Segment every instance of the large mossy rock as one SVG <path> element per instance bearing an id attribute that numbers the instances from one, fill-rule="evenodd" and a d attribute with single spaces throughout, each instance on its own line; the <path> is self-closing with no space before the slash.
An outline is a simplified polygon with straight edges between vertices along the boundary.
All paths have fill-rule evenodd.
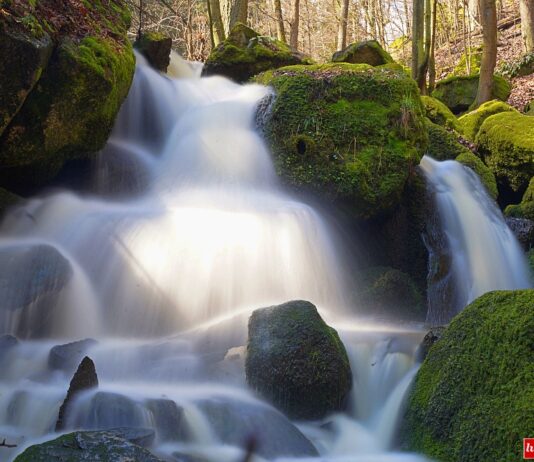
<path id="1" fill-rule="evenodd" d="M 440 81 L 436 85 L 436 89 L 432 92 L 432 96 L 442 102 L 455 114 L 459 114 L 468 110 L 475 101 L 478 89 L 479 75 L 474 75 L 470 76 L 453 76 Z M 503 101 L 507 100 L 511 91 L 511 85 L 502 77 L 495 75 L 494 78 L 493 99 L 497 99 Z"/>
<path id="2" fill-rule="evenodd" d="M 445 127 L 449 129 L 458 130 L 458 120 L 446 105 L 437 99 L 430 96 L 421 96 L 421 99 L 425 108 L 426 117 L 432 121 L 435 124 Z"/>
<path id="3" fill-rule="evenodd" d="M 516 109 L 504 102 L 496 100 L 492 100 L 483 104 L 478 108 L 468 113 L 463 115 L 458 119 L 459 125 L 459 130 L 464 137 L 474 142 L 482 123 L 490 116 L 503 112 L 517 112 Z"/>
<path id="4" fill-rule="evenodd" d="M 58 438 L 44 443 L 31 446 L 16 458 L 14 462 L 133 462 L 164 462 L 145 449 L 117 436 L 116 432 L 97 431 L 89 432 L 76 432 L 63 435 Z"/>
<path id="5" fill-rule="evenodd" d="M 170 56 L 172 48 L 172 39 L 162 34 L 155 32 L 144 32 L 137 39 L 134 44 L 134 46 L 147 60 L 152 67 L 161 72 L 165 73 L 170 63 Z"/>
<path id="6" fill-rule="evenodd" d="M 26 94 L 20 108 L 0 137 L 0 184 L 15 192 L 22 192 L 45 183 L 56 175 L 66 161 L 96 152 L 103 147 L 112 129 L 116 115 L 129 89 L 133 75 L 135 62 L 132 47 L 126 35 L 130 22 L 129 10 L 123 0 L 117 0 L 89 2 L 82 8 L 71 2 L 64 2 L 60 8 L 51 0 L 44 0 L 39 2 L 8 2 L 7 9 L 9 15 L 0 17 L 4 30 L 24 27 L 24 33 L 36 38 L 50 36 L 54 48 L 49 60 L 35 71 L 34 83 L 30 92 Z M 21 56 L 9 55 L 3 58 L 9 77 L 11 68 L 17 69 Z M 35 55 L 36 50 L 29 50 L 21 59 L 27 60 Z M 15 22 L 5 18 L 18 18 Z"/>
<path id="7" fill-rule="evenodd" d="M 352 384 L 352 376 L 347 353 L 336 331 L 324 322 L 314 305 L 305 301 L 293 301 L 281 305 L 255 310 L 249 319 L 246 367 L 246 376 L 249 386 L 292 418 L 299 419 L 319 419 L 331 412 L 340 411 L 345 408 Z"/>
<path id="8" fill-rule="evenodd" d="M 531 179 L 534 175 L 534 118 L 513 111 L 500 113 L 489 117 L 482 123 L 476 138 L 479 153 L 482 157 L 485 163 L 495 175 L 498 183 L 500 195 L 506 200 L 503 204 L 518 203 L 528 186 Z"/>
<path id="9" fill-rule="evenodd" d="M 441 339 L 432 346 L 416 377 L 408 404 L 401 437 L 408 449 L 424 453 L 435 460 L 445 462 L 516 462 L 522 458 L 522 439 L 531 433 L 534 426 L 534 416 L 532 405 L 534 401 L 534 290 L 491 292 L 477 299 L 453 320 Z"/>
<path id="10" fill-rule="evenodd" d="M 311 60 L 300 53 L 293 50 L 285 43 L 266 36 L 261 36 L 253 30 L 239 22 L 232 30 L 226 39 L 214 48 L 205 63 L 202 72 L 203 76 L 216 75 L 225 76 L 237 82 L 245 82 L 255 75 L 268 70 L 296 64 L 310 64 Z"/>
<path id="11" fill-rule="evenodd" d="M 415 82 L 402 71 L 383 67 L 342 63 L 310 66 L 292 66 L 264 73 L 256 78 L 257 82 L 272 86 L 277 94 L 264 126 L 265 135 L 271 146 L 277 171 L 286 183 L 295 189 L 311 191 L 326 199 L 348 206 L 357 217 L 365 219 L 386 214 L 399 204 L 405 187 L 421 157 L 428 141 L 424 125 L 423 109 Z"/>
<path id="12" fill-rule="evenodd" d="M 471 152 L 467 147 L 460 143 L 458 134 L 454 131 L 432 122 L 428 119 L 426 119 L 425 124 L 428 134 L 429 142 L 426 154 L 435 159 L 440 161 L 447 160 L 454 160 L 459 156 L 465 154 L 470 154 Z"/>
<path id="13" fill-rule="evenodd" d="M 369 40 L 350 44 L 344 49 L 335 53 L 332 58 L 332 62 L 342 62 L 354 64 L 368 64 L 372 66 L 378 66 L 394 62 L 394 61 L 390 54 L 382 48 L 382 46 L 375 40 Z"/>
<path id="14" fill-rule="evenodd" d="M 510 217 L 530 219 L 528 220 L 534 220 L 534 176 L 530 181 L 527 189 L 524 194 L 520 203 L 518 204 L 508 205 L 505 210 L 505 214 Z"/>
<path id="15" fill-rule="evenodd" d="M 497 199 L 498 193 L 497 184 L 494 173 L 483 163 L 481 159 L 471 152 L 466 152 L 459 155 L 455 160 L 468 167 L 474 171 L 479 177 L 489 194 L 493 199 Z"/>

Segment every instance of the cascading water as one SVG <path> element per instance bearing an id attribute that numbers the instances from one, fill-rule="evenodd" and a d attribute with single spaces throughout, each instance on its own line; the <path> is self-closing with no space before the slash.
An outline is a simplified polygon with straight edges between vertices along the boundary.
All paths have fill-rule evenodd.
<path id="1" fill-rule="evenodd" d="M 345 306 L 342 272 L 326 225 L 312 209 L 286 195 L 278 185 L 268 151 L 254 129 L 255 105 L 268 94 L 268 89 L 257 85 L 240 86 L 218 77 L 199 79 L 196 71 L 187 70 L 185 79 L 171 80 L 153 71 L 140 58 L 131 92 L 122 109 L 110 141 L 95 164 L 93 192 L 87 197 L 64 191 L 32 200 L 6 217 L 1 229 L 0 253 L 10 258 L 16 270 L 0 270 L 0 297 L 5 303 L 0 312 L 0 331 L 17 335 L 22 340 L 1 336 L 0 361 L 0 435 L 19 446 L 15 449 L 0 448 L 2 457 L 12 457 L 30 443 L 50 438 L 76 362 L 65 361 L 79 346 L 67 345 L 58 363 L 50 352 L 52 346 L 92 336 L 97 342 L 86 342 L 84 352 L 94 360 L 99 378 L 98 390 L 86 392 L 76 400 L 66 422 L 66 428 L 148 427 L 156 430 L 155 452 L 169 457 L 187 454 L 225 462 L 242 460 L 244 441 L 251 433 L 261 441 L 255 461 L 311 455 L 315 452 L 303 433 L 316 445 L 324 460 L 421 462 L 420 456 L 390 452 L 402 403 L 416 368 L 414 356 L 422 331 L 366 331 L 351 324 L 338 326 L 350 355 L 354 372 L 353 411 L 318 422 L 294 427 L 285 417 L 250 394 L 244 381 L 243 346 L 246 341 L 246 322 L 251 309 L 298 298 L 313 300 L 333 325 Z M 174 74 L 185 74 L 175 61 Z"/>
<path id="2" fill-rule="evenodd" d="M 440 227 L 446 242 L 441 246 L 447 255 L 445 267 L 438 270 L 449 275 L 444 277 L 447 282 L 440 290 L 453 292 L 450 296 L 441 296 L 434 294 L 429 299 L 429 309 L 427 321 L 433 324 L 440 324 L 449 322 L 451 318 L 477 297 L 489 291 L 521 289 L 532 287 L 529 271 L 525 257 L 517 240 L 505 222 L 501 212 L 489 195 L 477 175 L 470 169 L 455 161 L 447 161 L 439 162 L 425 155 L 420 165 L 432 189 L 439 214 Z M 441 306 L 444 300 L 447 306 Z"/>

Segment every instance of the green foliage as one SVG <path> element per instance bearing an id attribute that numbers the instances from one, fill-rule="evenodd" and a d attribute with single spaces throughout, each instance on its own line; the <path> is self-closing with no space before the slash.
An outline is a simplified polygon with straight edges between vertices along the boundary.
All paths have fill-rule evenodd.
<path id="1" fill-rule="evenodd" d="M 493 100 L 483 104 L 475 110 L 463 115 L 458 119 L 459 123 L 459 131 L 469 140 L 474 142 L 481 125 L 489 116 L 499 113 L 508 111 L 517 112 L 513 107 L 501 101 Z"/>
<path id="2" fill-rule="evenodd" d="M 434 123 L 445 127 L 454 130 L 458 130 L 458 120 L 454 114 L 450 110 L 447 106 L 437 99 L 429 96 L 421 96 L 421 100 L 425 108 L 426 116 Z"/>
<path id="3" fill-rule="evenodd" d="M 515 111 L 509 111 L 490 116 L 482 124 L 476 137 L 476 142 L 485 163 L 495 175 L 499 184 L 521 195 L 526 189 L 530 180 L 534 174 L 534 118 L 519 113 Z"/>
<path id="4" fill-rule="evenodd" d="M 308 58 L 295 52 L 284 42 L 265 36 L 261 36 L 250 28 L 239 22 L 232 30 L 226 40 L 213 49 L 205 63 L 203 70 L 203 75 L 210 75 L 217 74 L 226 76 L 238 82 L 245 82 L 255 75 L 268 70 L 290 65 L 303 64 L 309 64 L 313 62 Z"/>
<path id="5" fill-rule="evenodd" d="M 333 200 L 348 204 L 358 217 L 367 218 L 386 213 L 398 205 L 407 181 L 419 161 L 427 141 L 422 114 L 423 110 L 416 85 L 403 71 L 344 63 L 311 66 L 291 66 L 257 76 L 256 82 L 273 86 L 277 94 L 265 128 L 266 136 L 271 145 L 277 171 L 286 183 L 296 188 L 314 191 Z"/>
<path id="6" fill-rule="evenodd" d="M 455 114 L 459 114 L 469 109 L 475 101 L 478 89 L 479 74 L 468 76 L 452 76 L 438 82 L 432 96 L 442 102 Z M 502 77 L 495 75 L 494 79 L 493 98 L 503 101 L 507 100 L 511 91 L 511 85 Z"/>
<path id="7" fill-rule="evenodd" d="M 427 119 L 426 119 L 425 123 L 429 139 L 429 144 L 425 154 L 437 160 L 453 160 L 463 154 L 468 154 L 472 152 L 459 142 L 456 132 L 448 130 L 442 126 L 434 123 Z"/>
<path id="8" fill-rule="evenodd" d="M 470 48 L 469 52 L 464 52 L 461 56 L 459 61 L 451 74 L 455 76 L 460 76 L 475 75 L 479 74 L 482 56 L 482 47 L 478 47 L 474 48 Z M 469 64 L 469 70 L 468 67 L 468 62 Z"/>
<path id="9" fill-rule="evenodd" d="M 403 443 L 408 449 L 422 452 L 432 458 L 444 462 L 516 462 L 522 458 L 522 439 L 534 429 L 534 363 L 532 359 L 534 348 L 534 290 L 491 292 L 477 299 L 453 320 L 441 339 L 432 346 L 416 377 L 413 389 L 410 396 L 402 432 Z"/>
<path id="10" fill-rule="evenodd" d="M 332 62 L 340 63 L 344 62 L 354 64 L 368 64 L 372 66 L 378 66 L 395 62 L 389 53 L 383 49 L 381 45 L 375 40 L 369 40 L 360 42 L 353 43 L 347 46 L 344 50 L 338 51 L 332 56 Z"/>
<path id="11" fill-rule="evenodd" d="M 505 215 L 518 218 L 526 218 L 534 221 L 534 177 L 530 179 L 529 185 L 524 194 L 521 203 L 516 205 L 511 205 L 507 206 L 505 210 Z"/>
<path id="12" fill-rule="evenodd" d="M 466 152 L 459 155 L 455 160 L 472 169 L 478 176 L 492 198 L 496 199 L 498 195 L 497 183 L 495 177 L 491 170 L 483 163 L 481 159 L 471 152 Z"/>
<path id="13" fill-rule="evenodd" d="M 510 78 L 529 75 L 534 73 L 534 52 L 523 55 L 520 59 L 510 62 L 506 62 L 501 65 L 498 70 L 499 73 L 504 76 Z"/>
<path id="14" fill-rule="evenodd" d="M 409 275 L 393 268 L 383 267 L 372 267 L 356 277 L 358 283 L 358 314 L 397 320 L 424 320 L 426 313 L 426 302 Z"/>

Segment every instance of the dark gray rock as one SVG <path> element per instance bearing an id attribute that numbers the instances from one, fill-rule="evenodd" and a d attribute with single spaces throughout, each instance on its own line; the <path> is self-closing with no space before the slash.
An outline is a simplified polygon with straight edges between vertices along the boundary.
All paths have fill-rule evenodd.
<path id="1" fill-rule="evenodd" d="M 167 72 L 167 69 L 170 63 L 170 55 L 172 47 L 172 39 L 159 33 L 153 32 L 144 32 L 137 39 L 134 44 L 134 47 L 142 53 L 152 67 L 161 72 Z"/>
<path id="2" fill-rule="evenodd" d="M 276 410 L 261 403 L 239 401 L 223 397 L 218 398 L 214 397 L 208 400 L 204 400 L 196 404 L 205 415 L 213 430 L 223 443 L 245 448 L 252 437 L 256 443 L 255 454 L 268 459 L 284 456 L 312 457 L 318 455 L 314 446 L 286 417 Z"/>
<path id="3" fill-rule="evenodd" d="M 85 339 L 78 341 L 66 344 L 54 346 L 50 351 L 48 361 L 49 369 L 62 370 L 68 372 L 74 370 L 89 349 L 98 343 L 95 339 Z"/>
<path id="4" fill-rule="evenodd" d="M 505 219 L 506 223 L 511 230 L 514 234 L 521 245 L 525 251 L 527 251 L 534 246 L 534 221 L 526 218 L 522 218 L 506 217 Z"/>
<path id="5" fill-rule="evenodd" d="M 331 412 L 340 411 L 345 408 L 352 384 L 352 375 L 346 351 L 336 331 L 324 322 L 314 305 L 305 301 L 293 301 L 284 304 L 254 311 L 249 320 L 246 365 L 246 376 L 248 385 L 292 418 L 301 419 L 319 419 Z"/>
<path id="6" fill-rule="evenodd" d="M 72 379 L 65 399 L 61 407 L 60 407 L 58 419 L 56 423 L 56 431 L 64 430 L 73 400 L 83 391 L 98 387 L 98 379 L 94 363 L 87 355 L 82 361 Z"/>
<path id="7" fill-rule="evenodd" d="M 18 339 L 14 336 L 9 334 L 3 334 L 5 335 L 0 335 L 0 356 L 2 355 L 7 351 L 15 346 L 19 343 Z"/>
<path id="8" fill-rule="evenodd" d="M 157 432 L 159 440 L 164 441 L 183 441 L 187 439 L 188 435 L 187 429 L 185 421 L 183 408 L 179 407 L 174 401 L 167 399 L 151 399 L 146 401 L 146 406 L 152 414 Z"/>
<path id="9" fill-rule="evenodd" d="M 430 349 L 435 343 L 441 339 L 446 328 L 445 326 L 436 326 L 431 329 L 425 336 L 419 346 L 416 352 L 416 357 L 419 362 L 424 361 Z"/>
<path id="10" fill-rule="evenodd" d="M 148 428 L 140 428 L 121 427 L 117 428 L 107 429 L 106 432 L 114 435 L 117 437 L 128 441 L 139 446 L 146 447 L 150 447 L 153 443 L 155 439 L 155 430 Z"/>
<path id="11" fill-rule="evenodd" d="M 145 449 L 117 436 L 113 432 L 101 431 L 76 432 L 60 436 L 61 437 L 44 443 L 31 446 L 15 459 L 15 462 L 139 462 L 164 462 L 159 458 L 155 456 Z"/>

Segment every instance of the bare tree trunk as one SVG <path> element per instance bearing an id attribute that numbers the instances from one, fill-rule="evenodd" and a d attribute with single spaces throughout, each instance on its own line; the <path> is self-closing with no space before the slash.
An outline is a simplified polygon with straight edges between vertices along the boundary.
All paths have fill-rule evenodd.
<path id="1" fill-rule="evenodd" d="M 337 50 L 343 50 L 347 45 L 347 28 L 349 8 L 349 0 L 342 0 L 341 8 L 341 12 L 338 29 L 337 42 Z"/>
<path id="2" fill-rule="evenodd" d="M 478 91 L 474 107 L 477 107 L 487 101 L 491 100 L 493 87 L 493 76 L 496 63 L 497 49 L 497 29 L 496 6 L 495 0 L 480 0 L 480 14 L 483 31 L 483 52 L 481 64 Z"/>
<path id="3" fill-rule="evenodd" d="M 521 27 L 522 35 L 525 47 L 526 53 L 534 52 L 534 0 L 520 0 Z"/>
<path id="4" fill-rule="evenodd" d="M 237 23 L 247 24 L 248 10 L 248 0 L 223 0 L 221 4 L 221 9 L 224 27 L 227 35 Z"/>
<path id="5" fill-rule="evenodd" d="M 429 61 L 429 76 L 428 93 L 431 94 L 435 87 L 436 77 L 435 52 L 436 41 L 437 21 L 437 14 L 438 0 L 434 0 L 432 10 L 432 32 L 430 52 Z"/>
<path id="6" fill-rule="evenodd" d="M 284 26 L 283 15 L 282 11 L 281 0 L 274 0 L 274 11 L 276 20 L 277 32 L 277 39 L 283 42 L 286 42 L 285 28 Z"/>
<path id="7" fill-rule="evenodd" d="M 297 51 L 298 47 L 299 27 L 300 0 L 293 0 L 293 16 L 291 24 L 290 37 L 290 46 Z"/>
<path id="8" fill-rule="evenodd" d="M 424 86 L 425 75 L 423 74 L 424 64 L 424 10 L 425 0 L 414 0 L 413 5 L 412 34 L 412 77 L 418 84 L 420 89 L 422 85 Z"/>
<path id="9" fill-rule="evenodd" d="M 406 28 L 405 35 L 409 37 L 411 34 L 411 25 L 409 8 L 407 0 L 404 0 L 404 12 L 406 19 Z"/>
<path id="10" fill-rule="evenodd" d="M 213 45 L 216 46 L 220 43 L 225 40 L 226 37 L 221 13 L 221 6 L 219 0 L 208 0 L 208 12 L 210 16 L 210 27 L 213 39 Z"/>

